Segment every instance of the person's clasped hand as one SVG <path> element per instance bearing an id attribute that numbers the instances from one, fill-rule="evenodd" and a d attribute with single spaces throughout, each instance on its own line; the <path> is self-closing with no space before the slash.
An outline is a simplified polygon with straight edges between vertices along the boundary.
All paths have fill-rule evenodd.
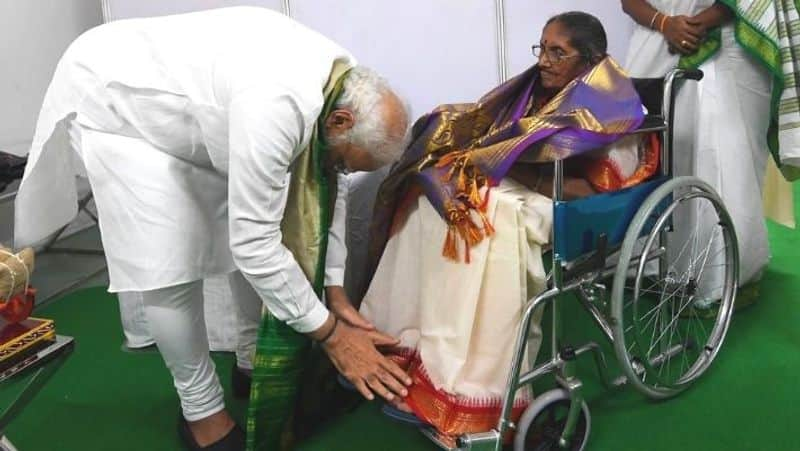
<path id="1" fill-rule="evenodd" d="M 705 31 L 700 22 L 693 18 L 682 15 L 667 17 L 664 22 L 662 32 L 669 44 L 671 50 L 686 55 L 696 52 L 698 48 L 705 36 Z"/>

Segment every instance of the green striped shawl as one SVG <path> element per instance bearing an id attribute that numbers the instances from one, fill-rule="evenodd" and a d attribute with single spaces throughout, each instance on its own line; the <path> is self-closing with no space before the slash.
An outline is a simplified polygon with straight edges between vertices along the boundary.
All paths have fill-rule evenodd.
<path id="1" fill-rule="evenodd" d="M 781 164 L 779 146 L 782 136 L 800 133 L 800 93 L 798 83 L 800 75 L 800 18 L 798 12 L 800 1 L 794 0 L 717 0 L 730 8 L 735 14 L 735 40 L 769 71 L 773 79 L 771 106 L 771 117 L 767 140 L 769 149 L 784 176 L 790 181 L 800 179 L 800 168 Z M 720 49 L 720 31 L 716 28 L 696 53 L 682 58 L 679 64 L 680 68 L 697 68 Z"/>

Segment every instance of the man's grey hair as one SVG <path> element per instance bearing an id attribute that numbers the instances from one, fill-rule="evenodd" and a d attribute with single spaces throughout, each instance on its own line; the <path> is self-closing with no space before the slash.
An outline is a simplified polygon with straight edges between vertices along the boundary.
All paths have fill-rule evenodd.
<path id="1" fill-rule="evenodd" d="M 354 126 L 344 134 L 335 138 L 332 142 L 349 142 L 367 151 L 382 166 L 398 160 L 408 144 L 410 115 L 408 106 L 403 100 L 399 99 L 404 111 L 406 125 L 401 131 L 401 136 L 395 136 L 398 129 L 396 125 L 387 123 L 386 116 L 379 107 L 385 96 L 394 93 L 385 79 L 372 70 L 362 66 L 357 66 L 350 71 L 343 84 L 343 91 L 334 108 L 349 109 L 354 115 Z"/>

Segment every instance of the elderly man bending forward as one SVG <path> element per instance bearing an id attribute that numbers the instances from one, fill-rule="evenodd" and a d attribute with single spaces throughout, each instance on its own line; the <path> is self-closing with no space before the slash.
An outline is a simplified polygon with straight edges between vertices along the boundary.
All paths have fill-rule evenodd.
<path id="1" fill-rule="evenodd" d="M 237 360 L 239 368 L 250 369 L 263 302 L 268 312 L 262 326 L 255 373 L 273 350 L 284 361 L 298 358 L 306 336 L 319 341 L 336 367 L 370 400 L 376 394 L 388 399 L 405 395 L 409 377 L 376 350 L 376 346 L 396 342 L 377 331 L 354 311 L 342 288 L 345 253 L 343 234 L 346 192 L 345 170 L 372 171 L 395 160 L 403 149 L 408 126 L 406 107 L 379 76 L 357 65 L 349 53 L 331 41 L 284 16 L 266 9 L 241 7 L 165 17 L 112 22 L 89 31 L 73 42 L 59 63 L 41 111 L 24 179 L 17 198 L 17 246 L 40 241 L 70 221 L 77 212 L 74 173 L 85 170 L 96 200 L 103 243 L 108 262 L 111 292 L 141 292 L 151 333 L 172 375 L 182 406 L 181 437 L 191 449 L 243 449 L 244 435 L 225 410 L 222 388 L 209 355 L 203 316 L 202 278 L 227 273 L 244 321 Z M 271 412 L 280 424 L 289 413 Z M 268 440 L 278 443 L 280 432 L 271 431 Z M 68 143 L 74 153 L 58 148 Z M 325 291 L 328 307 L 319 299 Z"/>

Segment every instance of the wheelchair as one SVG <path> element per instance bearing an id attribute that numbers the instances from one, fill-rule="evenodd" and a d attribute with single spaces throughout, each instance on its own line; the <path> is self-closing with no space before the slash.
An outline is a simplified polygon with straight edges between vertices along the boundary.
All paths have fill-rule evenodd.
<path id="1" fill-rule="evenodd" d="M 709 367 L 722 346 L 729 324 L 737 290 L 738 270 L 738 245 L 733 223 L 716 191 L 697 177 L 674 177 L 672 172 L 674 103 L 679 83 L 698 81 L 704 76 L 700 70 L 675 70 L 660 79 L 634 79 L 634 84 L 649 114 L 636 133 L 656 133 L 660 138 L 661 152 L 658 172 L 648 180 L 630 188 L 571 201 L 563 201 L 564 162 L 554 161 L 552 264 L 545 291 L 530 299 L 524 306 L 499 420 L 494 430 L 463 435 L 455 439 L 440 436 L 432 427 L 421 431 L 445 450 L 500 450 L 514 432 L 513 450 L 584 450 L 591 428 L 591 417 L 583 393 L 583 384 L 575 373 L 576 360 L 583 355 L 592 355 L 605 386 L 616 387 L 628 384 L 652 400 L 674 397 L 696 381 Z M 601 345 L 592 341 L 578 347 L 567 346 L 559 328 L 559 304 L 567 293 L 572 293 L 612 345 L 622 374 L 612 379 Z M 533 313 L 548 304 L 552 318 L 550 356 L 528 371 L 522 372 Z M 538 395 L 515 422 L 511 415 L 516 391 L 550 373 L 559 387 Z M 704 277 L 713 273 L 723 281 L 715 290 L 719 303 L 710 308 L 700 296 Z M 687 213 L 702 211 L 703 224 L 716 224 L 704 235 L 686 224 Z"/>

